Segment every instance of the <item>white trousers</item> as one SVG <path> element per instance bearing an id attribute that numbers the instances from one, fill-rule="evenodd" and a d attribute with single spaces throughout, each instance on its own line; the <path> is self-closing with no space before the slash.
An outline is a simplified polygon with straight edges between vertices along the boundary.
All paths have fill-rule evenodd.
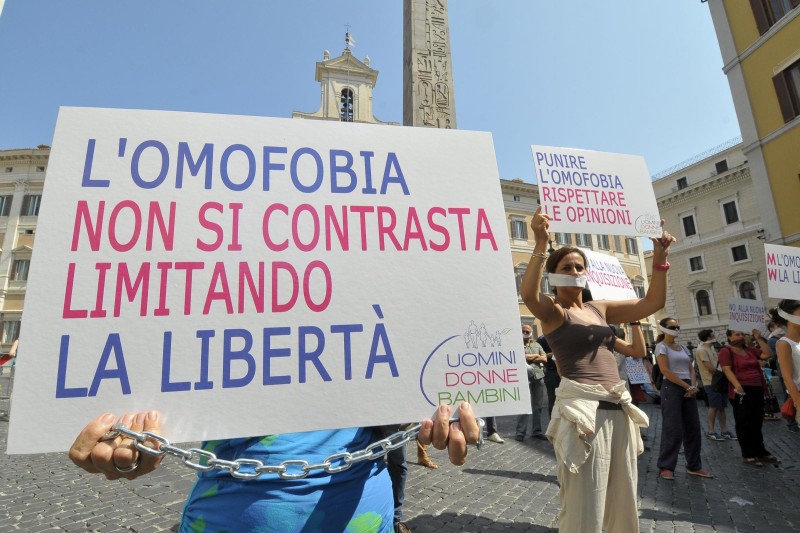
<path id="1" fill-rule="evenodd" d="M 560 491 L 561 511 L 559 515 L 559 531 L 566 533 L 599 533 L 604 529 L 609 533 L 633 533 L 639 531 L 637 500 L 637 483 L 638 479 L 636 445 L 630 438 L 627 416 L 624 411 L 597 409 L 595 435 L 588 440 L 592 447 L 588 458 L 577 473 L 571 473 L 558 457 L 558 478 L 561 486 Z"/>

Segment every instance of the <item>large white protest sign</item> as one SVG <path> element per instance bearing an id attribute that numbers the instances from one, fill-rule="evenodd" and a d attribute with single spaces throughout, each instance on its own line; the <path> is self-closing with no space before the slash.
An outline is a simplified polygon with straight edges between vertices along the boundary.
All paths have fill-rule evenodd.
<path id="1" fill-rule="evenodd" d="M 588 284 L 594 300 L 619 300 L 634 299 L 638 297 L 627 275 L 616 257 L 589 250 L 583 250 L 589 260 L 588 277 Z"/>
<path id="2" fill-rule="evenodd" d="M 765 252 L 768 281 L 768 293 L 770 297 L 784 299 L 800 299 L 800 248 L 795 247 L 765 244 Z"/>
<path id="3" fill-rule="evenodd" d="M 162 411 L 166 436 L 176 442 L 421 420 L 442 403 L 471 402 L 479 416 L 531 412 L 505 218 L 491 137 L 487 133 L 264 118 L 149 111 L 63 108 L 59 115 L 42 203 L 26 298 L 8 449 L 12 454 L 65 450 L 86 422 L 104 412 Z"/>
<path id="4" fill-rule="evenodd" d="M 766 314 L 766 310 L 764 302 L 755 300 L 736 298 L 728 298 L 728 310 L 729 314 L 728 329 L 734 331 L 742 331 L 748 333 L 755 329 L 764 332 L 767 319 Z"/>
<path id="5" fill-rule="evenodd" d="M 542 207 L 544 212 L 550 216 L 552 230 L 560 232 L 579 232 L 603 234 L 659 237 L 662 233 L 655 195 L 644 158 L 639 156 L 576 149 L 531 145 Z"/>

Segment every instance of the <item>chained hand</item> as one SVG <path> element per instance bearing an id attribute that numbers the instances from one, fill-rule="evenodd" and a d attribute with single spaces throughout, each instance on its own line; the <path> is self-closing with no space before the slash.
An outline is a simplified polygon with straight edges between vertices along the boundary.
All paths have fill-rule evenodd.
<path id="1" fill-rule="evenodd" d="M 478 443 L 480 436 L 480 428 L 470 404 L 463 402 L 459 406 L 459 420 L 454 422 L 450 421 L 452 409 L 450 405 L 440 405 L 435 414 L 433 419 L 427 419 L 423 420 L 418 437 L 419 442 L 424 445 L 433 444 L 435 448 L 440 449 L 447 448 L 450 462 L 459 466 L 465 464 L 467 453 L 467 444 Z"/>
<path id="2" fill-rule="evenodd" d="M 69 457 L 78 466 L 91 473 L 103 473 L 107 479 L 112 480 L 121 478 L 132 479 L 151 472 L 157 468 L 163 458 L 141 453 L 136 449 L 134 440 L 116 432 L 109 432 L 116 421 L 112 414 L 106 413 L 89 423 L 78 436 L 69 451 Z M 161 432 L 159 412 L 151 411 L 132 414 L 126 414 L 120 417 L 117 423 L 138 432 L 146 431 Z M 144 443 L 149 447 L 153 443 Z"/>

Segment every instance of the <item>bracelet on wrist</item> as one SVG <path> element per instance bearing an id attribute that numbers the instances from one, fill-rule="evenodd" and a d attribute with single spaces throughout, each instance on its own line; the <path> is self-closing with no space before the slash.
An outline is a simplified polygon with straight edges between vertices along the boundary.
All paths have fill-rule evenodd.
<path id="1" fill-rule="evenodd" d="M 670 263 L 668 262 L 663 263 L 665 264 L 659 264 L 661 265 L 654 264 L 652 268 L 654 269 L 652 270 L 664 271 L 668 271 L 670 268 Z"/>
<path id="2" fill-rule="evenodd" d="M 543 259 L 547 259 L 548 255 L 546 253 L 542 252 L 533 251 L 531 255 L 533 256 L 531 257 L 535 257 Z"/>
<path id="3" fill-rule="evenodd" d="M 641 321 L 637 321 L 633 322 L 629 322 L 629 325 L 632 326 L 641 326 Z"/>

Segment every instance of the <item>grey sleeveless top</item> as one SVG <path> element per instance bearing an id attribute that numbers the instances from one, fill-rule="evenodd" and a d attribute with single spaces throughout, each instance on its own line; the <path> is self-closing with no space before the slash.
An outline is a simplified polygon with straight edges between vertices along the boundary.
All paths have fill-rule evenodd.
<path id="1" fill-rule="evenodd" d="M 591 324 L 572 314 L 564 308 L 565 319 L 563 324 L 545 336 L 557 361 L 562 376 L 583 384 L 601 384 L 608 389 L 617 384 L 620 379 L 613 350 L 616 338 L 613 331 L 607 324 L 603 315 L 593 306 L 587 303 L 585 306 L 593 311 L 603 324 Z"/>

